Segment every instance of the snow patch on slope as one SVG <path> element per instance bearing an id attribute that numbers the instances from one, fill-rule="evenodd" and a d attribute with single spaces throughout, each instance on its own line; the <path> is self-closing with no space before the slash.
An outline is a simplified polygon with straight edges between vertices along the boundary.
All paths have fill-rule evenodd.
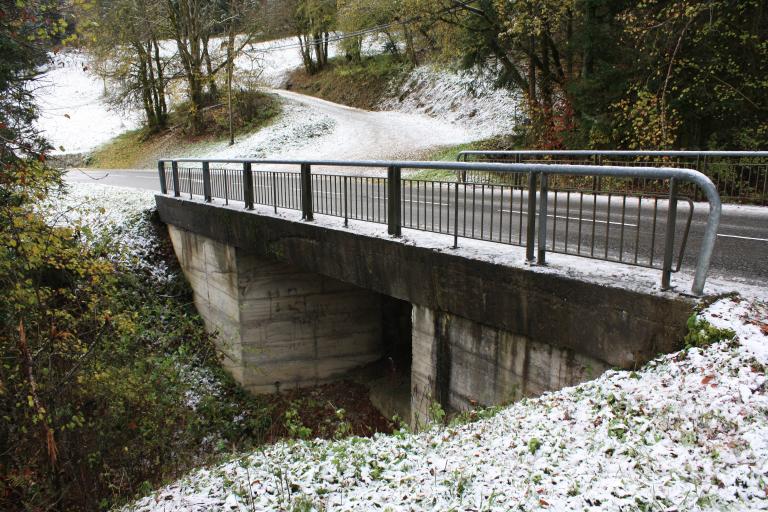
<path id="1" fill-rule="evenodd" d="M 488 71 L 467 70 L 461 71 L 442 69 L 427 65 L 423 65 L 414 69 L 389 95 L 381 104 L 382 110 L 396 110 L 400 112 L 426 114 L 441 120 L 459 125 L 472 130 L 475 140 L 511 132 L 518 116 L 519 98 L 511 90 L 494 87 L 492 74 Z"/>
<path id="2" fill-rule="evenodd" d="M 110 140 L 123 132 L 138 128 L 142 121 L 142 115 L 138 112 L 117 112 L 106 102 L 104 82 L 90 71 L 90 59 L 86 54 L 73 50 L 54 55 L 45 72 L 35 84 L 34 97 L 41 113 L 36 125 L 55 148 L 53 154 L 70 154 L 88 151 Z"/>
<path id="3" fill-rule="evenodd" d="M 221 159 L 240 158 L 251 158 L 255 159 L 271 157 L 276 154 L 285 152 L 292 153 L 312 145 L 317 140 L 334 132 L 337 121 L 321 112 L 296 102 L 283 102 L 282 112 L 275 122 L 267 127 L 246 136 L 237 137 L 235 144 L 230 147 L 226 141 L 187 147 L 175 157 L 217 158 Z"/>

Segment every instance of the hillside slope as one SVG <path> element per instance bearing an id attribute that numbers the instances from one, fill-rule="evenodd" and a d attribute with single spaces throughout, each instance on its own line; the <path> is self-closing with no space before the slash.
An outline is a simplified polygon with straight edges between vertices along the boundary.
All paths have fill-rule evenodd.
<path id="1" fill-rule="evenodd" d="M 225 464 L 198 471 L 123 509 L 127 511 L 278 510 L 532 510 L 537 509 L 568 510 L 768 510 L 768 396 L 765 373 L 768 362 L 768 303 L 737 298 L 720 300 L 709 307 L 692 326 L 688 349 L 656 359 L 638 372 L 608 372 L 594 381 L 513 404 L 489 418 L 487 413 L 468 414 L 467 423 L 416 434 L 406 432 L 369 439 L 353 438 L 336 442 L 312 441 L 278 444 L 265 450 L 244 454 Z"/>

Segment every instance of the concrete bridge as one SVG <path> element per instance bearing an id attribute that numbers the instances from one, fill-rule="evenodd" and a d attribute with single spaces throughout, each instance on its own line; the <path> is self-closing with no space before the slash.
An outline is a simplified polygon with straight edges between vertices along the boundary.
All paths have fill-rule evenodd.
<path id="1" fill-rule="evenodd" d="M 157 195 L 159 217 L 166 223 L 180 264 L 193 289 L 196 306 L 209 329 L 217 331 L 228 369 L 245 388 L 257 393 L 316 384 L 343 377 L 355 369 L 381 361 L 398 376 L 385 382 L 409 389 L 409 407 L 391 408 L 418 425 L 426 422 L 434 402 L 450 413 L 480 405 L 501 404 L 591 379 L 610 367 L 633 369 L 658 354 L 678 349 L 693 302 L 678 295 L 644 293 L 467 257 L 451 252 L 406 244 L 397 238 L 383 237 L 250 211 L 239 206 Z"/>

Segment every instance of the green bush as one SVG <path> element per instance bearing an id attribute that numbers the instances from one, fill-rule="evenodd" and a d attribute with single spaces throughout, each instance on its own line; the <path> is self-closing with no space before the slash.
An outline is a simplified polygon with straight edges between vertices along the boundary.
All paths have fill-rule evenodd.
<path id="1" fill-rule="evenodd" d="M 735 332 L 730 329 L 725 329 L 717 328 L 704 319 L 695 314 L 687 320 L 688 332 L 684 339 L 686 348 L 700 347 L 705 347 L 718 342 L 733 340 L 735 337 Z"/>
<path id="2" fill-rule="evenodd" d="M 212 340 L 191 305 L 191 293 L 177 268 L 170 279 L 155 279 L 150 268 L 168 256 L 168 240 L 160 236 L 139 262 L 117 241 L 119 233 L 95 231 L 81 222 L 64 228 L 52 222 L 62 211 L 42 215 L 34 203 L 44 201 L 53 178 L 52 171 L 29 161 L 16 169 L 15 180 L 2 188 L 0 206 L 0 284 L 6 292 L 0 295 L 0 348 L 3 354 L 0 379 L 0 510 L 96 510 L 106 508 L 233 449 L 248 448 L 263 441 L 271 425 L 271 408 L 242 391 L 221 369 Z M 158 228 L 152 215 L 143 215 L 134 221 L 147 235 Z"/>

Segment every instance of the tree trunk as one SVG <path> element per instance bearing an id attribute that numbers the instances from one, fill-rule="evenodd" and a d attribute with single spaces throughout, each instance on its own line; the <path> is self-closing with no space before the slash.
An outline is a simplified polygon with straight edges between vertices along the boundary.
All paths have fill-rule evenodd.
<path id="1" fill-rule="evenodd" d="M 312 48 L 311 44 L 309 40 L 309 36 L 305 34 L 300 34 L 296 37 L 298 37 L 300 44 L 300 49 L 302 60 L 305 70 L 309 75 L 314 74 L 315 70 L 315 66 L 312 57 Z"/>
<path id="2" fill-rule="evenodd" d="M 406 45 L 406 55 L 409 61 L 412 65 L 417 66 L 418 64 L 416 52 L 414 45 L 413 34 L 407 24 L 403 27 Z"/>
<path id="3" fill-rule="evenodd" d="M 202 56 L 204 60 L 206 68 L 206 80 L 208 87 L 208 91 L 210 102 L 215 102 L 218 96 L 218 93 L 212 64 L 208 48 L 209 36 L 206 34 L 202 39 Z"/>
<path id="4" fill-rule="evenodd" d="M 167 105 L 165 97 L 165 93 L 164 72 L 162 63 L 160 56 L 159 45 L 155 37 L 152 41 L 154 49 L 154 53 L 157 81 L 156 86 L 158 94 L 159 104 L 157 107 L 158 119 L 158 123 L 161 128 L 166 128 L 168 115 L 167 110 Z"/>
<path id="5" fill-rule="evenodd" d="M 142 103 L 147 121 L 148 128 L 153 131 L 158 128 L 152 96 L 151 87 L 149 80 L 147 65 L 147 56 L 141 43 L 135 42 L 133 45 L 139 60 L 139 66 L 138 75 L 141 92 Z"/>
<path id="6" fill-rule="evenodd" d="M 230 21 L 229 27 L 227 53 L 227 66 L 226 70 L 227 82 L 228 104 L 229 122 L 229 145 L 234 145 L 233 113 L 232 106 L 232 85 L 234 65 L 235 26 L 234 19 Z"/>

